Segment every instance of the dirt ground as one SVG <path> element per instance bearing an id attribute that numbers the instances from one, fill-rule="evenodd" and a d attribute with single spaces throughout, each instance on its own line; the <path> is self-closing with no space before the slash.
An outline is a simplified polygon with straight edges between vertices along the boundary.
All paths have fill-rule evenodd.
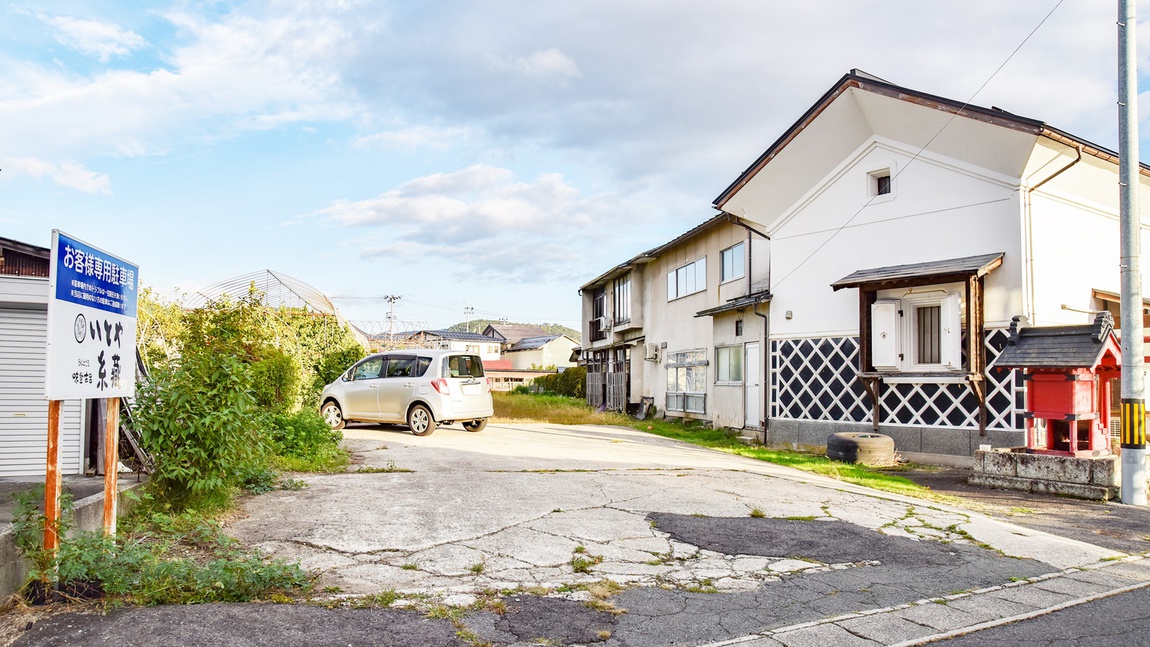
<path id="1" fill-rule="evenodd" d="M 1132 554 L 1150 551 L 1150 507 L 1137 507 L 1114 502 L 1095 502 L 1066 497 L 987 488 L 966 484 L 972 470 L 955 468 L 941 469 L 924 467 L 905 470 L 896 473 L 937 492 L 959 498 L 959 505 L 1030 528 Z"/>

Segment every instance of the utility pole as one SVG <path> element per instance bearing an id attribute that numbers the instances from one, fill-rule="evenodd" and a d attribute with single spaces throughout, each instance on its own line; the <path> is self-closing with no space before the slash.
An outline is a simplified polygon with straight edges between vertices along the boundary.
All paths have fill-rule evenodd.
<path id="1" fill-rule="evenodd" d="M 474 308 L 469 306 L 464 308 L 466 320 L 466 331 L 470 334 L 470 317 L 474 312 Z"/>
<path id="2" fill-rule="evenodd" d="M 395 318 L 394 317 L 394 306 L 396 302 L 402 298 L 400 295 L 387 295 L 382 298 L 389 302 L 389 312 L 387 317 L 388 321 L 388 334 L 390 338 L 394 334 L 393 330 Z"/>
<path id="3" fill-rule="evenodd" d="M 1119 82 L 1120 229 L 1121 313 L 1121 466 L 1122 470 L 1121 501 L 1126 504 L 1143 506 L 1147 505 L 1145 416 L 1143 318 L 1143 301 L 1140 262 L 1140 218 L 1138 199 L 1140 171 L 1138 137 L 1136 33 L 1135 2 L 1131 0 L 1118 0 Z"/>

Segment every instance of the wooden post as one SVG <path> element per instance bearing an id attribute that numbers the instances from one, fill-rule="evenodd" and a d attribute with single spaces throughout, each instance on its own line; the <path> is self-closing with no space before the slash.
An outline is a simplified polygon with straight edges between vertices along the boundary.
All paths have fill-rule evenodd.
<path id="1" fill-rule="evenodd" d="M 51 552 L 57 551 L 60 539 L 57 533 L 59 525 L 61 510 L 61 496 L 62 482 L 59 461 L 59 435 L 61 400 L 49 400 L 48 405 L 48 429 L 45 492 L 45 523 L 43 544 L 45 549 Z"/>
<path id="2" fill-rule="evenodd" d="M 105 533 L 115 538 L 117 517 L 119 460 L 119 419 L 120 397 L 107 398 L 106 405 L 104 447 L 104 503 L 103 520 Z"/>

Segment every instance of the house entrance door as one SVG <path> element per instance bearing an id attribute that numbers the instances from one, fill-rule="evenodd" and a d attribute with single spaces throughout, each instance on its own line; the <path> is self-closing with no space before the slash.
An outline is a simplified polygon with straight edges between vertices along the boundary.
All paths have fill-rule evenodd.
<path id="1" fill-rule="evenodd" d="M 744 410 L 745 414 L 744 426 L 758 428 L 762 424 L 761 407 L 762 400 L 760 360 L 760 342 L 747 342 L 745 346 L 744 376 L 745 398 Z"/>

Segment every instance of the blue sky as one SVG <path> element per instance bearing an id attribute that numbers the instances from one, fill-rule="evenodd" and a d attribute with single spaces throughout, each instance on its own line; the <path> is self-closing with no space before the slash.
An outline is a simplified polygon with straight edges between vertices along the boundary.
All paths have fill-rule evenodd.
<path id="1" fill-rule="evenodd" d="M 498 1 L 137 2 L 49 1 L 0 4 L 0 235 L 47 247 L 53 227 L 140 264 L 141 281 L 171 295 L 251 272 L 273 268 L 327 292 L 350 320 L 383 320 L 388 293 L 402 295 L 395 312 L 399 321 L 435 328 L 463 320 L 467 305 L 480 317 L 579 325 L 578 286 L 610 267 L 712 216 L 711 201 L 841 75 L 856 67 L 898 84 L 960 100 L 968 100 L 1051 10 L 1058 0 L 924 2 L 920 0 Z M 1034 118 L 1116 149 L 1116 2 L 1066 0 L 973 101 Z M 1138 4 L 1139 16 L 1150 19 L 1150 2 Z M 1143 150 L 1150 126 L 1142 120 Z"/>

